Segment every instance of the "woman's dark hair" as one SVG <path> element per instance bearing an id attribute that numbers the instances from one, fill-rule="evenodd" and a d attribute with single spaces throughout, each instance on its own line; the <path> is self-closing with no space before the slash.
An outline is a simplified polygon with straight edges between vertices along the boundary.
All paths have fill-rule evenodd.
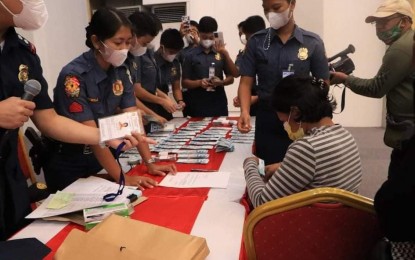
<path id="1" fill-rule="evenodd" d="M 336 102 L 328 96 L 329 86 L 322 80 L 318 80 L 312 77 L 299 77 L 294 75 L 290 75 L 282 79 L 275 89 L 272 96 L 271 103 L 273 109 L 277 112 L 289 114 L 293 106 L 296 107 L 300 110 L 300 116 L 292 119 L 298 122 L 302 121 L 303 122 L 314 123 L 320 121 L 323 117 L 328 117 L 332 118 L 333 111 L 336 106 Z"/>
<path id="2" fill-rule="evenodd" d="M 125 26 L 131 28 L 131 24 L 125 15 L 121 12 L 114 8 L 108 7 L 103 7 L 94 12 L 94 13 L 89 24 L 86 28 L 86 45 L 90 48 L 94 48 L 91 39 L 91 35 L 96 35 L 99 40 L 103 41 L 110 38 L 114 36 L 121 26 Z"/>
<path id="3" fill-rule="evenodd" d="M 182 37 L 180 33 L 177 29 L 175 29 L 169 28 L 171 29 L 167 29 L 161 34 L 160 43 L 162 45 L 166 48 L 172 49 L 175 50 L 181 50 L 184 46 L 183 38 Z"/>
<path id="4" fill-rule="evenodd" d="M 246 19 L 242 28 L 244 33 L 247 34 L 251 34 L 251 35 L 257 32 L 266 28 L 265 22 L 263 18 L 261 16 L 255 15 L 256 16 L 251 16 Z"/>
<path id="5" fill-rule="evenodd" d="M 208 16 L 205 16 L 201 18 L 199 22 L 199 32 L 204 33 L 211 33 L 217 31 L 218 27 L 217 21 L 212 17 Z"/>
<path id="6" fill-rule="evenodd" d="M 133 29 L 136 36 L 139 37 L 146 36 L 144 35 L 149 35 L 153 37 L 156 37 L 161 30 L 163 29 L 162 24 L 158 17 L 154 14 L 153 13 L 136 11 L 128 17 L 128 18 L 133 25 Z"/>

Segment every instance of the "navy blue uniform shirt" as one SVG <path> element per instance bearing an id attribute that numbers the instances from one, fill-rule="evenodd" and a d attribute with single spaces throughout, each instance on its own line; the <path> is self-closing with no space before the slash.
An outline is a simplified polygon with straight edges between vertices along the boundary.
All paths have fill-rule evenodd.
<path id="1" fill-rule="evenodd" d="M 255 140 L 256 156 L 264 160 L 266 165 L 282 161 L 286 151 L 291 142 L 286 133 L 281 122 L 269 105 L 269 100 L 275 88 L 283 77 L 289 73 L 306 76 L 312 75 L 318 78 L 329 79 L 329 70 L 323 42 L 318 35 L 295 26 L 293 33 L 287 42 L 283 43 L 274 29 L 268 28 L 255 33 L 248 41 L 245 52 L 240 63 L 240 76 L 257 77 L 258 110 L 255 122 L 256 126 L 255 135 Z"/>
<path id="2" fill-rule="evenodd" d="M 94 55 L 94 51 L 91 50 L 84 53 L 65 66 L 60 73 L 54 93 L 54 102 L 56 110 L 59 114 L 79 122 L 93 120 L 97 122 L 98 118 L 114 115 L 117 108 L 123 109 L 131 107 L 135 107 L 135 98 L 131 76 L 127 66 L 123 65 L 115 68 L 111 66 L 108 71 L 104 71 L 98 64 Z"/>
<path id="3" fill-rule="evenodd" d="M 169 90 L 169 84 L 172 84 L 177 81 L 180 81 L 181 77 L 181 67 L 179 61 L 176 59 L 173 60 L 173 62 L 166 61 L 162 56 L 160 52 L 156 52 L 154 56 L 160 73 L 160 84 L 159 89 L 165 93 L 167 94 Z"/>
<path id="4" fill-rule="evenodd" d="M 297 75 L 309 76 L 311 74 L 317 78 L 325 79 L 329 79 L 329 71 L 327 59 L 323 42 L 317 34 L 307 31 L 296 26 L 293 34 L 286 43 L 282 43 L 275 30 L 268 28 L 255 33 L 248 41 L 246 50 L 240 64 L 240 72 L 241 76 L 258 77 L 258 94 L 260 99 L 269 99 L 273 90 L 282 78 L 283 71 L 288 69 L 292 63 L 292 70 Z"/>
<path id="5" fill-rule="evenodd" d="M 0 100 L 4 100 L 12 96 L 21 97 L 24 92 L 24 84 L 27 80 L 32 79 L 39 81 L 42 87 L 41 91 L 33 100 L 36 104 L 36 110 L 53 108 L 53 105 L 47 91 L 48 86 L 44 78 L 39 57 L 36 54 L 35 47 L 29 42 L 21 36 L 17 34 L 14 28 L 10 28 L 5 34 L 5 40 L 3 49 L 0 54 Z M 0 141 L 1 139 L 0 155 L 0 240 L 4 240 L 19 229 L 26 222 L 24 218 L 31 211 L 27 183 L 19 166 L 17 158 L 17 130 L 9 130 L 7 136 L 4 136 L 6 129 L 0 128 Z"/>
<path id="6" fill-rule="evenodd" d="M 200 87 L 192 89 L 188 89 L 186 95 L 187 95 L 186 106 L 185 108 L 187 115 L 194 117 L 201 117 L 224 116 L 228 116 L 227 99 L 224 86 L 217 86 L 214 91 L 207 91 L 204 88 Z M 212 49 L 207 54 L 201 46 L 199 46 L 192 49 L 186 54 L 184 59 L 182 77 L 183 79 L 198 80 L 205 78 L 209 78 L 209 67 L 213 62 L 215 65 L 215 76 L 216 76 L 223 80 L 223 75 L 231 75 L 228 69 L 225 65 L 225 61 L 223 56 Z"/>

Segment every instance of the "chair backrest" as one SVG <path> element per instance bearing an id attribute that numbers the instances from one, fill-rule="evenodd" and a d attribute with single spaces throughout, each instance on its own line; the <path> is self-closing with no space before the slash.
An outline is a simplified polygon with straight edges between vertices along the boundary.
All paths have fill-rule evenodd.
<path id="1" fill-rule="evenodd" d="M 248 217 L 244 229 L 244 241 L 248 259 L 288 259 L 293 260 L 297 259 L 318 260 L 325 259 L 350 260 L 368 259 L 376 243 L 382 236 L 373 206 L 373 200 L 350 192 L 335 188 L 317 188 L 288 196 L 263 204 L 252 211 Z"/>
<path id="2" fill-rule="evenodd" d="M 18 160 L 23 173 L 27 180 L 30 180 L 31 184 L 35 183 L 36 182 L 36 178 L 34 170 L 30 159 L 25 140 L 25 137 L 22 130 L 20 129 L 19 128 L 18 137 L 18 145 L 17 149 L 18 153 Z"/>

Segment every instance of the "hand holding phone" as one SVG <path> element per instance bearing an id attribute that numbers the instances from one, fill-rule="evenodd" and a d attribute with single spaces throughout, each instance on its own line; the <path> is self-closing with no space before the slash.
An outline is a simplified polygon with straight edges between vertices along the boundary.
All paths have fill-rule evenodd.
<path id="1" fill-rule="evenodd" d="M 224 43 L 224 39 L 223 32 L 217 31 L 218 32 L 214 32 L 214 37 L 216 42 L 218 42 L 218 43 L 223 45 Z"/>

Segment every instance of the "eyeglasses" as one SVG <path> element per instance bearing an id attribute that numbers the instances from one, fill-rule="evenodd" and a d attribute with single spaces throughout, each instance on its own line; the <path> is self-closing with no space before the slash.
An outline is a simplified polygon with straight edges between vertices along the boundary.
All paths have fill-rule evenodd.
<path id="1" fill-rule="evenodd" d="M 103 196 L 103 198 L 106 202 L 110 202 L 115 200 L 115 198 L 123 193 L 123 190 L 125 186 L 125 179 L 123 171 L 121 165 L 119 161 L 119 157 L 122 152 L 122 148 L 127 144 L 124 142 L 122 142 L 117 148 L 115 152 L 115 157 L 119 165 L 121 170 L 120 171 L 119 184 L 118 191 L 115 193 L 109 193 Z"/>

